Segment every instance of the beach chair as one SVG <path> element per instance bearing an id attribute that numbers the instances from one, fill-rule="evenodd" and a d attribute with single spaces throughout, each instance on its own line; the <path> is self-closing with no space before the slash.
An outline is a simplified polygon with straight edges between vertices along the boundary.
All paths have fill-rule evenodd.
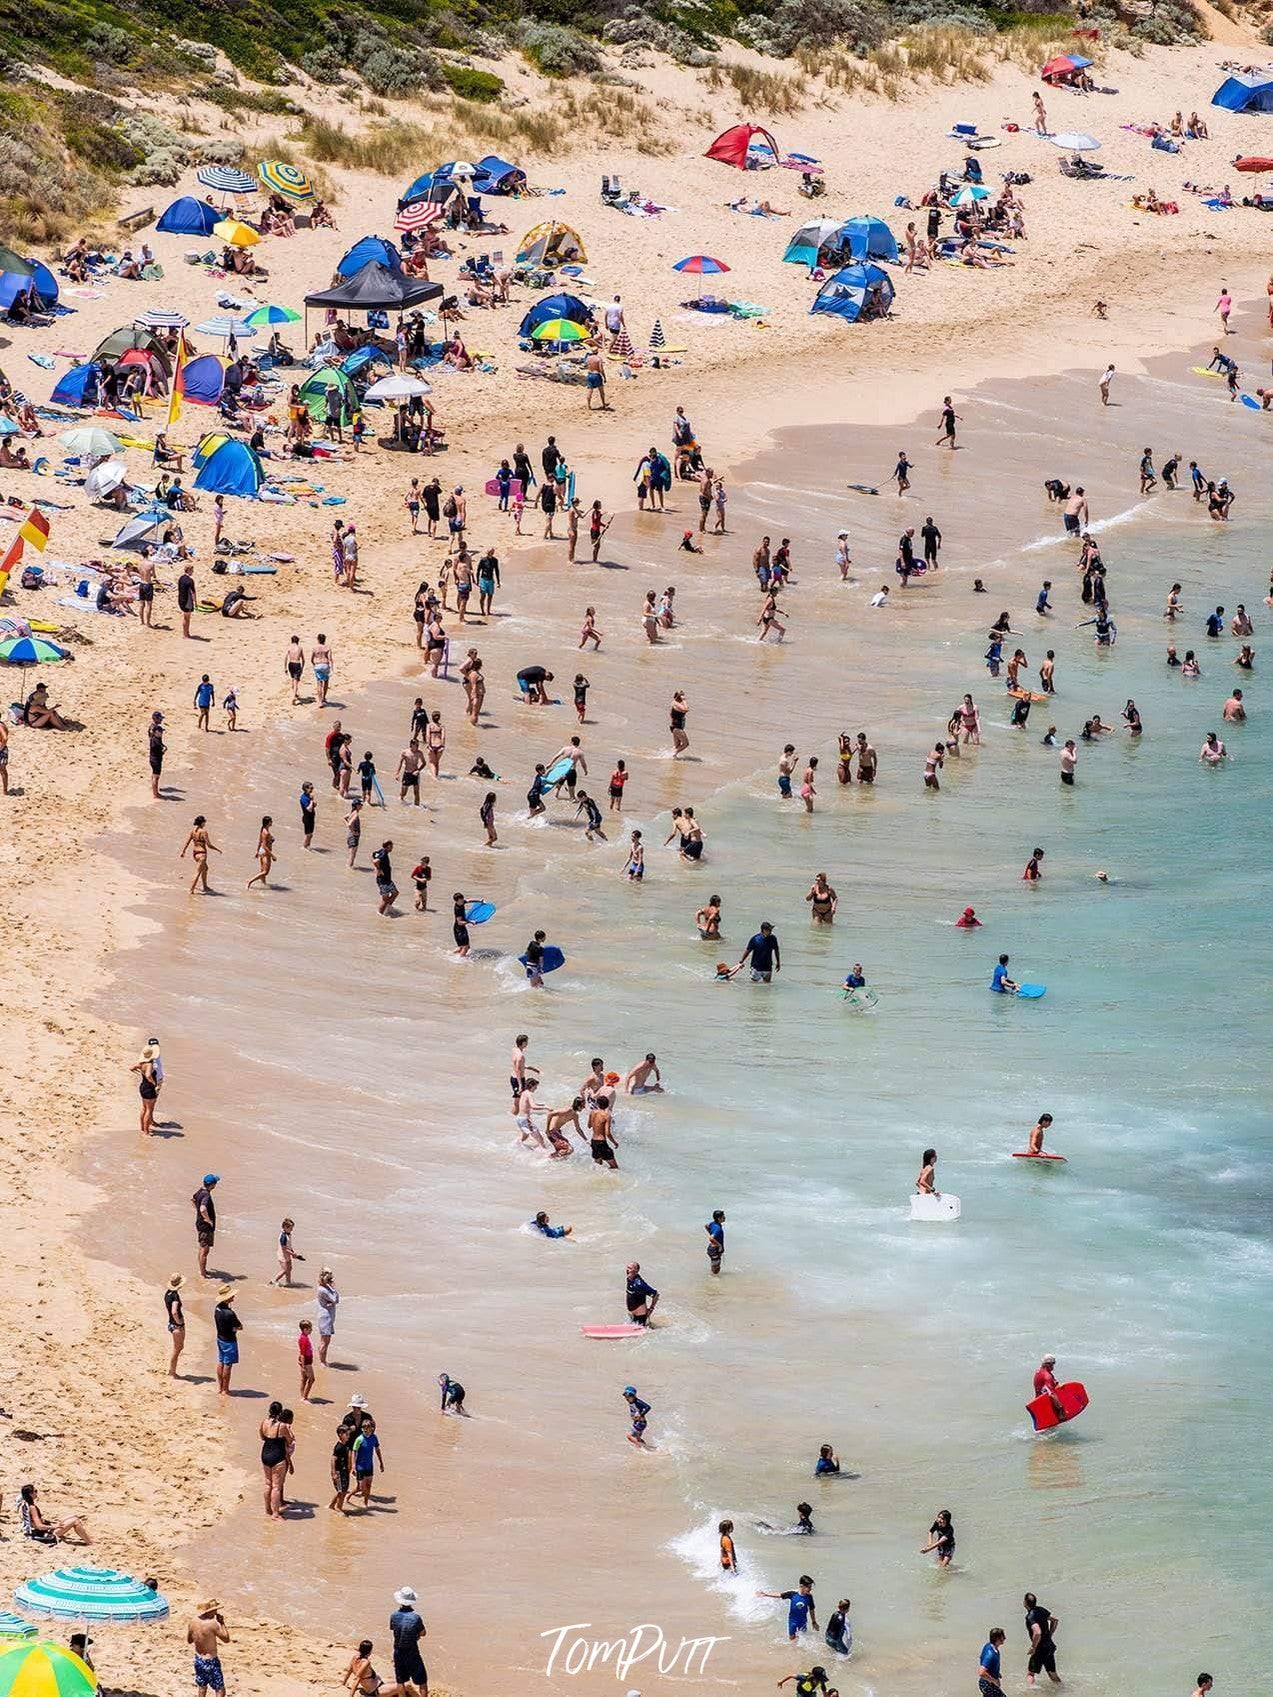
<path id="1" fill-rule="evenodd" d="M 600 197 L 603 203 L 612 206 L 617 205 L 623 197 L 619 176 L 602 175 Z"/>

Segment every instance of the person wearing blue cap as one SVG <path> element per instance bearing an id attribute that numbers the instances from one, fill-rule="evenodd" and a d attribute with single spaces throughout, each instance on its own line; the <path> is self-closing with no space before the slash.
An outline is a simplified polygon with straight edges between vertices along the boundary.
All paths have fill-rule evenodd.
<path id="1" fill-rule="evenodd" d="M 648 1423 L 647 1419 L 651 1405 L 640 1398 L 634 1386 L 624 1387 L 623 1396 L 629 1407 L 631 1414 L 631 1428 L 627 1440 L 637 1447 L 645 1448 L 644 1435 Z"/>
<path id="2" fill-rule="evenodd" d="M 219 1174 L 206 1173 L 200 1188 L 193 1194 L 192 1201 L 195 1211 L 198 1262 L 200 1275 L 205 1278 L 209 1277 L 207 1263 L 208 1253 L 214 1244 L 216 1227 L 216 1210 L 212 1193 L 219 1180 Z"/>

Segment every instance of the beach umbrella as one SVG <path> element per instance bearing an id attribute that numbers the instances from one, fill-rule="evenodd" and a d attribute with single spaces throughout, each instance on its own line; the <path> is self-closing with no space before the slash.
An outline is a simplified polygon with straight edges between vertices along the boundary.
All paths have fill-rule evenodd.
<path id="1" fill-rule="evenodd" d="M 182 329 L 189 325 L 189 319 L 181 313 L 169 310 L 157 309 L 150 309 L 134 318 L 134 323 L 152 329 L 160 329 L 171 328 Z"/>
<path id="2" fill-rule="evenodd" d="M 666 336 L 662 326 L 660 318 L 656 318 L 650 336 L 649 345 L 651 349 L 656 351 L 666 347 Z"/>
<path id="3" fill-rule="evenodd" d="M 264 160 L 256 165 L 256 176 L 266 188 L 286 198 L 301 201 L 315 198 L 314 185 L 300 168 L 288 162 L 279 160 Z"/>
<path id="4" fill-rule="evenodd" d="M 213 228 L 213 234 L 231 246 L 238 248 L 247 248 L 257 244 L 262 239 L 259 232 L 237 219 L 226 219 L 218 222 Z"/>
<path id="5" fill-rule="evenodd" d="M 0 416 L 0 436 L 7 436 L 20 433 L 20 426 L 12 419 L 6 415 Z"/>
<path id="6" fill-rule="evenodd" d="M 635 349 L 629 334 L 626 329 L 619 332 L 612 343 L 611 352 L 624 360 L 632 359 Z"/>
<path id="7" fill-rule="evenodd" d="M 20 1643 L 0 1652 L 0 1697 L 91 1697 L 97 1688 L 97 1676 L 77 1654 L 50 1640 L 33 1643 Z"/>
<path id="8" fill-rule="evenodd" d="M 23 259 L 15 252 L 6 246 L 0 245 L 0 272 L 28 278 L 35 277 L 35 263 Z"/>
<path id="9" fill-rule="evenodd" d="M 1060 148 L 1070 152 L 1082 152 L 1098 150 L 1102 144 L 1096 139 L 1085 133 L 1067 133 L 1051 134 L 1044 138 Z"/>
<path id="10" fill-rule="evenodd" d="M 258 192 L 255 178 L 240 170 L 226 165 L 211 164 L 200 167 L 196 173 L 196 181 L 220 194 L 248 194 Z"/>
<path id="11" fill-rule="evenodd" d="M 399 401 L 431 393 L 431 385 L 423 379 L 410 375 L 396 373 L 382 378 L 371 384 L 365 392 L 367 399 Z"/>
<path id="12" fill-rule="evenodd" d="M 118 1570 L 92 1566 L 79 1566 L 57 1569 L 27 1581 L 16 1589 L 14 1597 L 19 1606 L 33 1612 L 96 1623 L 145 1621 L 166 1618 L 170 1607 L 163 1596 L 138 1580 Z"/>
<path id="13" fill-rule="evenodd" d="M 702 280 L 704 276 L 721 274 L 729 271 L 730 267 L 725 263 L 706 255 L 693 255 L 673 264 L 673 271 L 699 276 L 699 294 L 702 295 Z"/>
<path id="14" fill-rule="evenodd" d="M 245 334 L 248 327 L 245 319 L 224 315 L 218 315 L 200 323 L 194 327 L 196 333 L 225 339 Z"/>
<path id="15" fill-rule="evenodd" d="M 533 341 L 565 343 L 586 340 L 589 334 L 586 328 L 568 319 L 556 318 L 548 320 L 532 329 L 530 334 Z"/>
<path id="16" fill-rule="evenodd" d="M 244 322 L 246 329 L 257 330 L 275 325 L 298 322 L 302 316 L 297 311 L 285 306 L 270 304 L 257 308 L 248 314 Z"/>
<path id="17" fill-rule="evenodd" d="M 15 1640 L 36 1637 L 37 1628 L 17 1614 L 7 1610 L 0 1610 L 0 1640 Z"/>
<path id="18" fill-rule="evenodd" d="M 89 473 L 85 481 L 85 491 L 91 498 L 98 498 L 112 494 L 126 479 L 127 469 L 123 461 L 117 460 L 107 460 L 94 467 Z"/>
<path id="19" fill-rule="evenodd" d="M 989 198 L 990 191 L 984 185 L 970 184 L 961 188 L 951 199 L 950 204 L 955 207 L 970 205 Z"/>
<path id="20" fill-rule="evenodd" d="M 452 163 L 449 167 L 440 168 L 439 175 L 443 169 L 452 180 L 471 180 L 477 176 L 477 169 L 472 163 L 461 161 Z"/>
<path id="21" fill-rule="evenodd" d="M 126 550 L 140 550 L 146 545 L 156 540 L 157 534 L 174 516 L 166 507 L 150 506 L 126 521 L 114 538 L 112 544 L 114 548 Z"/>
<path id="22" fill-rule="evenodd" d="M 72 658 L 68 650 L 38 635 L 10 637 L 0 642 L 0 662 L 11 665 L 26 666 L 36 664 L 55 663 Z M 20 1594 L 17 1600 L 22 1601 Z M 0 1697 L 4 1696 L 0 1689 Z"/>
<path id="23" fill-rule="evenodd" d="M 83 456 L 107 457 L 121 451 L 122 443 L 107 430 L 97 426 L 81 425 L 62 433 L 58 439 L 76 454 Z"/>
<path id="24" fill-rule="evenodd" d="M 415 232 L 445 215 L 445 208 L 442 204 L 424 199 L 420 199 L 403 206 L 395 216 L 393 228 L 401 232 Z"/>

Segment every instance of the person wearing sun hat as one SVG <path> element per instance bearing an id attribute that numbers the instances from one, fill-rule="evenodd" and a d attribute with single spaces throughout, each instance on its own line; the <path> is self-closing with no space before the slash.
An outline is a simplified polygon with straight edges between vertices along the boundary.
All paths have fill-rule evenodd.
<path id="1" fill-rule="evenodd" d="M 239 1360 L 237 1334 L 242 1328 L 242 1323 L 232 1307 L 236 1294 L 233 1285 L 225 1284 L 218 1290 L 218 1301 L 214 1311 L 217 1345 L 217 1381 L 219 1395 L 229 1395 L 232 1370 Z"/>
<path id="2" fill-rule="evenodd" d="M 194 1618 L 188 1623 L 187 1642 L 193 1647 L 193 1666 L 195 1690 L 198 1697 L 209 1691 L 219 1695 L 225 1690 L 224 1675 L 218 1651 L 219 1643 L 229 1643 L 230 1637 L 220 1611 L 221 1607 L 217 1599 L 212 1598 L 198 1603 Z"/>
<path id="3" fill-rule="evenodd" d="M 171 1341 L 171 1353 L 169 1369 L 169 1376 L 176 1378 L 178 1361 L 184 1347 L 186 1336 L 186 1326 L 180 1291 L 184 1283 L 184 1275 L 177 1271 L 170 1278 L 164 1297 L 168 1329 Z"/>
<path id="4" fill-rule="evenodd" d="M 418 1609 L 417 1593 L 411 1586 L 403 1586 L 394 1595 L 395 1611 L 389 1616 L 389 1625 L 393 1638 L 393 1661 L 394 1677 L 401 1691 L 411 1696 L 428 1697 L 427 1670 L 420 1651 L 420 1642 L 428 1633 Z"/>

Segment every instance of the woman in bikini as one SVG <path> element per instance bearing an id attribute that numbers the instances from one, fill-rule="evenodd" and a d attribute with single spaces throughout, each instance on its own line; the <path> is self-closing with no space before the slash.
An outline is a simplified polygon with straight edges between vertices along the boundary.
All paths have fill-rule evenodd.
<path id="1" fill-rule="evenodd" d="M 440 779 L 440 761 L 446 742 L 446 734 L 440 711 L 435 709 L 430 716 L 430 720 L 425 732 L 425 750 L 427 763 L 435 779 Z"/>
<path id="2" fill-rule="evenodd" d="M 258 873 L 247 882 L 246 888 L 250 889 L 258 882 L 264 887 L 268 887 L 269 874 L 274 862 L 274 838 L 272 834 L 272 817 L 267 815 L 262 817 L 257 846 Z"/>
<path id="3" fill-rule="evenodd" d="M 213 842 L 207 829 L 205 816 L 199 815 L 195 819 L 179 857 L 184 858 L 188 849 L 192 852 L 195 870 L 190 889 L 191 895 L 201 886 L 204 893 L 210 893 L 208 882 L 208 852 L 222 852 Z"/>
<path id="4" fill-rule="evenodd" d="M 829 925 L 833 922 L 838 905 L 838 898 L 835 889 L 828 884 L 826 872 L 818 872 L 805 898 L 811 905 L 811 920 L 817 924 Z"/>
<path id="5" fill-rule="evenodd" d="M 659 639 L 659 623 L 656 604 L 656 597 L 655 592 L 651 591 L 646 594 L 644 605 L 641 614 L 641 622 L 648 643 L 653 644 L 657 643 Z"/>
<path id="6" fill-rule="evenodd" d="M 818 756 L 811 756 L 802 776 L 802 786 L 800 792 L 807 813 L 812 814 L 813 810 L 813 799 L 816 793 L 815 780 L 818 763 Z"/>
<path id="7" fill-rule="evenodd" d="M 439 618 L 435 615 L 428 627 L 427 650 L 431 677 L 437 679 L 440 666 L 446 650 L 447 640 L 444 628 Z"/>
<path id="8" fill-rule="evenodd" d="M 404 1689 L 398 1684 L 387 1685 L 372 1667 L 370 1658 L 373 1647 L 372 1640 L 362 1640 L 346 1671 L 341 1684 L 360 1697 L 400 1697 Z"/>
<path id="9" fill-rule="evenodd" d="M 959 712 L 960 716 L 960 727 L 963 743 L 968 744 L 980 745 L 980 723 L 978 711 L 970 693 L 965 693 Z"/>
<path id="10" fill-rule="evenodd" d="M 840 732 L 838 739 L 838 746 L 836 776 L 840 785 L 850 785 L 852 781 L 851 761 L 854 750 L 854 745 L 851 733 Z"/>

